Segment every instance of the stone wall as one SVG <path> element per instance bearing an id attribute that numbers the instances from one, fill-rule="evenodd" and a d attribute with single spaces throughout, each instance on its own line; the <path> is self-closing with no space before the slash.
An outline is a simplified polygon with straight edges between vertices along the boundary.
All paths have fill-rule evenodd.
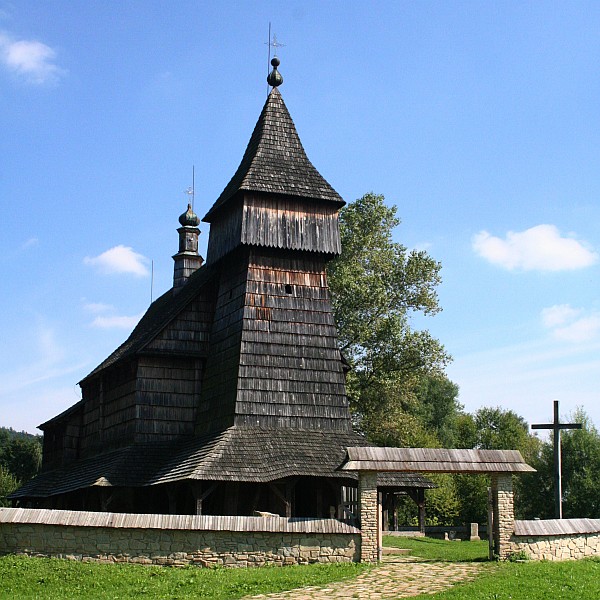
<path id="1" fill-rule="evenodd" d="M 362 562 L 373 563 L 380 560 L 381 535 L 379 513 L 380 508 L 378 496 L 377 483 L 377 472 L 361 471 L 359 474 L 359 483 L 358 488 L 360 511 L 360 517 L 362 537 L 360 558 Z"/>
<path id="2" fill-rule="evenodd" d="M 570 560 L 579 559 L 591 556 L 600 556 L 600 520 L 582 519 L 562 519 L 559 520 L 515 521 L 513 534 L 509 544 L 511 553 L 525 553 L 531 560 Z"/>
<path id="3" fill-rule="evenodd" d="M 28 554 L 34 556 L 50 556 L 95 562 L 124 562 L 180 566 L 186 565 L 211 566 L 222 565 L 235 567 L 260 566 L 267 564 L 284 565 L 323 562 L 350 562 L 359 560 L 360 544 L 360 530 L 331 519 L 290 519 L 279 517 L 224 517 L 173 515 L 150 515 L 0 508 L 0 553 Z"/>

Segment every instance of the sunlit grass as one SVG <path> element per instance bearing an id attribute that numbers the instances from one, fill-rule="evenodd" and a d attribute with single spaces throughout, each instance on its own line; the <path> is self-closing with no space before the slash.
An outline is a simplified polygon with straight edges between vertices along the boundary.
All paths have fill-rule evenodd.
<path id="1" fill-rule="evenodd" d="M 310 585 L 322 585 L 357 575 L 370 567 L 358 564 L 322 564 L 282 567 L 204 569 L 196 567 L 173 568 L 127 564 L 98 564 L 64 560 L 15 556 L 0 557 L 0 599 L 35 599 L 52 600 L 100 598 L 107 599 L 150 598 L 186 599 L 197 598 L 234 599 L 245 596 L 282 591 Z"/>
<path id="2" fill-rule="evenodd" d="M 432 560 L 443 561 L 475 561 L 486 560 L 488 557 L 488 541 L 471 542 L 465 541 L 449 541 L 425 537 L 412 538 L 392 536 L 384 536 L 383 541 L 383 546 L 405 548 L 410 549 L 412 555 Z"/>
<path id="3" fill-rule="evenodd" d="M 491 569 L 486 569 L 473 581 L 455 586 L 447 591 L 433 595 L 422 595 L 415 597 L 422 600 L 434 598 L 438 600 L 570 600 L 598 600 L 600 596 L 600 560 L 586 559 L 585 560 L 560 562 L 530 561 L 522 563 L 502 563 Z"/>

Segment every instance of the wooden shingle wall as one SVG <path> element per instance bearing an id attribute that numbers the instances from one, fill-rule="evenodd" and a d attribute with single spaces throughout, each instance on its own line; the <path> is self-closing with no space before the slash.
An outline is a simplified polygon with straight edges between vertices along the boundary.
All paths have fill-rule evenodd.
<path id="1" fill-rule="evenodd" d="M 233 424 L 233 417 L 235 405 L 241 338 L 244 312 L 247 266 L 247 251 L 240 251 L 223 260 L 214 316 L 210 336 L 210 352 L 207 357 L 198 412 L 196 432 L 201 433 L 223 429 Z"/>
<path id="2" fill-rule="evenodd" d="M 260 249 L 252 251 L 248 272 L 244 326 L 242 337 L 235 424 L 241 425 L 350 430 L 350 420 L 345 391 L 345 384 L 326 278 L 324 256 L 312 253 L 288 254 Z"/>
<path id="3" fill-rule="evenodd" d="M 82 418 L 80 449 L 82 456 L 93 454 L 93 450 L 100 447 L 101 441 L 100 407 L 102 394 L 102 377 L 98 376 L 85 382 L 82 386 L 82 395 L 84 402 L 84 406 Z"/>
<path id="4" fill-rule="evenodd" d="M 137 369 L 135 359 L 107 370 L 103 377 L 103 388 L 101 411 L 101 432 L 102 446 L 104 450 L 123 446 L 132 442 L 135 429 L 135 400 Z"/>
<path id="5" fill-rule="evenodd" d="M 43 444 L 43 459 L 42 468 L 45 470 L 56 468 L 77 459 L 79 455 L 79 440 L 83 410 L 83 406 L 80 409 L 74 412 L 67 418 L 51 425 L 44 431 Z"/>
<path id="6" fill-rule="evenodd" d="M 193 435 L 197 409 L 202 368 L 202 361 L 198 358 L 192 358 L 161 356 L 140 356 L 138 368 L 138 386 L 136 412 L 136 427 L 135 442 L 167 441 L 185 435 Z"/>
<path id="7" fill-rule="evenodd" d="M 210 325 L 214 309 L 214 301 L 211 294 L 203 293 L 193 301 L 154 338 L 143 351 L 148 354 L 161 353 L 205 357 L 208 352 Z"/>
<path id="8" fill-rule="evenodd" d="M 269 196 L 246 192 L 244 200 L 241 235 L 242 243 L 254 246 L 327 253 L 338 255 L 341 251 L 341 246 L 337 213 L 337 206 L 308 199 L 302 199 L 279 196 Z"/>
<path id="9" fill-rule="evenodd" d="M 135 427 L 136 360 L 131 360 L 116 365 L 88 381 L 81 387 L 84 399 L 80 443 L 80 457 L 91 456 L 100 450 L 106 450 L 123 446 L 133 442 Z"/>
<path id="10" fill-rule="evenodd" d="M 309 199 L 245 192 L 243 196 L 230 206 L 228 211 L 222 211 L 217 219 L 212 223 L 209 238 L 207 261 L 212 264 L 240 245 L 260 246 L 291 250 L 300 250 L 338 255 L 341 251 L 341 246 L 337 213 L 338 206 Z"/>
<path id="11" fill-rule="evenodd" d="M 221 214 L 219 218 L 212 223 L 210 227 L 209 238 L 207 252 L 207 264 L 212 264 L 219 260 L 239 246 L 241 241 L 242 211 L 242 196 L 233 202 L 229 210 Z"/>

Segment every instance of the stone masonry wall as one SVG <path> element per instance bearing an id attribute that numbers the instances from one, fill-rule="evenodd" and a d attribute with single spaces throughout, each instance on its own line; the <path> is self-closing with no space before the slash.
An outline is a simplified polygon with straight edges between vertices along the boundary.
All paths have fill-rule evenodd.
<path id="1" fill-rule="evenodd" d="M 510 552 L 515 553 L 523 552 L 534 560 L 565 560 L 578 559 L 593 556 L 600 556 L 600 519 L 574 518 L 576 519 L 523 520 L 514 522 L 514 532 L 510 540 Z"/>
<path id="2" fill-rule="evenodd" d="M 311 527 L 308 523 L 303 532 L 294 524 L 295 531 L 273 531 L 277 526 L 274 520 L 285 522 L 283 518 L 265 518 L 265 528 L 272 531 L 254 531 L 200 530 L 189 527 L 180 528 L 117 526 L 77 526 L 65 524 L 51 524 L 57 518 L 47 518 L 47 523 L 21 522 L 13 517 L 9 523 L 1 518 L 6 511 L 27 509 L 0 509 L 0 554 L 11 553 L 56 557 L 99 562 L 124 562 L 180 566 L 192 564 L 205 567 L 220 565 L 236 567 L 259 566 L 268 564 L 285 565 L 321 562 L 350 562 L 359 560 L 360 532 L 334 532 L 349 527 L 335 521 L 326 522 L 321 529 L 329 529 L 333 531 L 310 531 Z M 233 517 L 239 525 L 238 529 L 243 529 L 243 519 L 249 519 L 252 529 L 260 528 L 260 518 Z M 131 515 L 135 517 L 163 517 L 163 515 Z M 70 511 L 44 511 L 50 513 L 67 513 Z M 82 513 L 106 516 L 108 513 Z"/>
<path id="3" fill-rule="evenodd" d="M 492 486 L 495 508 L 494 540 L 497 553 L 500 559 L 506 559 L 511 553 L 510 539 L 513 533 L 514 519 L 514 498 L 511 473 L 496 473 L 492 475 Z"/>
<path id="4" fill-rule="evenodd" d="M 362 537 L 360 555 L 361 562 L 374 563 L 379 560 L 380 531 L 379 518 L 379 508 L 377 484 L 377 472 L 361 471 L 359 474 L 359 492 L 360 518 Z"/>
<path id="5" fill-rule="evenodd" d="M 524 552 L 531 560 L 573 560 L 593 556 L 600 556 L 600 533 L 590 534 L 556 536 L 530 536 L 526 537 L 512 536 L 510 545 L 511 553 Z"/>

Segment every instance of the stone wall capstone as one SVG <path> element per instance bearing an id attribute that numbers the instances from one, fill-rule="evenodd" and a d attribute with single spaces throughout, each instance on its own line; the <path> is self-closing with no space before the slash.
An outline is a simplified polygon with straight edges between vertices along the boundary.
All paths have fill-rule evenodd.
<path id="1" fill-rule="evenodd" d="M 339 521 L 328 519 L 290 519 L 279 517 L 225 517 L 158 515 L 134 515 L 47 510 L 0 508 L 0 552 L 64 558 L 97 562 L 125 562 L 176 566 L 195 565 L 206 567 L 221 565 L 235 567 L 342 562 L 355 562 L 359 560 L 360 531 Z"/>

